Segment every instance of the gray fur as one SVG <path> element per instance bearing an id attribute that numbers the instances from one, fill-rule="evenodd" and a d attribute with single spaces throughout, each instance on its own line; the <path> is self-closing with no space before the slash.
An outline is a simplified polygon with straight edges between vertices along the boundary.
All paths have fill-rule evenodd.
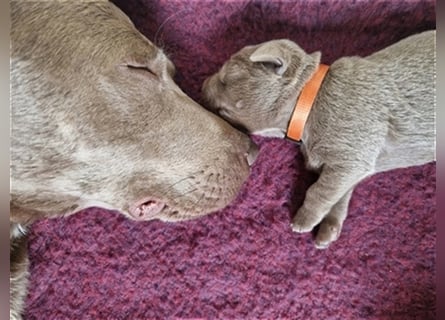
<path id="1" fill-rule="evenodd" d="M 10 223 L 10 319 L 17 320 L 21 319 L 21 314 L 23 310 L 23 305 L 27 292 L 26 287 L 27 289 L 29 270 L 29 262 L 27 254 L 27 249 L 28 239 L 22 227 L 18 224 L 14 223 Z"/>
<path id="2" fill-rule="evenodd" d="M 118 210 L 130 218 L 138 220 L 161 219 L 171 221 L 195 218 L 226 206 L 235 196 L 249 173 L 249 163 L 254 161 L 257 150 L 248 137 L 193 101 L 173 82 L 174 66 L 163 52 L 137 31 L 126 15 L 108 1 L 11 1 L 11 161 L 10 220 L 12 226 L 27 225 L 37 219 L 71 214 L 81 209 L 94 205 Z M 17 261 L 12 259 L 18 251 L 21 235 L 11 232 L 11 317 L 19 319 L 25 293 L 27 257 L 26 253 Z"/>
<path id="3" fill-rule="evenodd" d="M 347 214 L 349 201 L 354 188 L 361 180 L 375 173 L 396 168 L 419 165 L 435 160 L 435 72 L 436 64 L 435 29 L 411 36 L 367 57 L 345 57 L 337 60 L 331 65 L 319 91 L 303 132 L 302 149 L 308 169 L 320 172 L 319 178 L 307 191 L 305 201 L 294 217 L 292 227 L 295 232 L 308 232 L 320 223 L 316 239 L 316 247 L 325 248 L 338 237 Z M 261 135 L 284 137 L 293 108 L 302 88 L 315 71 L 320 62 L 321 52 L 308 54 L 292 41 L 281 39 L 243 48 L 226 62 L 218 73 L 206 80 L 203 86 L 203 93 L 213 111 L 234 124 L 244 127 L 248 132 Z"/>

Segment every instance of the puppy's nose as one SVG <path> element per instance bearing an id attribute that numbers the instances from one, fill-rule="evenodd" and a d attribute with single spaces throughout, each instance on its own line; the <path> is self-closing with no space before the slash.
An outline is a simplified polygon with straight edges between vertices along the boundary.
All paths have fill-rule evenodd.
<path id="1" fill-rule="evenodd" d="M 253 142 L 251 140 L 250 145 L 248 150 L 246 153 L 246 158 L 249 166 L 252 166 L 254 163 L 259 153 L 259 149 L 257 145 Z"/>

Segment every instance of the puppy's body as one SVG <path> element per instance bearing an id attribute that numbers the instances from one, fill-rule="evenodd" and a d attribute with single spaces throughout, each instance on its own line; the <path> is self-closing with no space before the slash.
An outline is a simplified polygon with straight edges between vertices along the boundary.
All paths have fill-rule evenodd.
<path id="1" fill-rule="evenodd" d="M 354 187 L 364 178 L 377 172 L 403 167 L 418 165 L 435 160 L 435 31 L 428 31 L 407 38 L 366 58 L 356 57 L 341 58 L 331 65 L 319 91 L 304 128 L 302 139 L 302 149 L 307 162 L 307 167 L 320 173 L 319 179 L 307 191 L 305 201 L 293 219 L 293 229 L 298 232 L 311 231 L 317 224 L 321 223 L 316 239 L 317 247 L 326 247 L 337 238 L 347 214 L 348 204 Z M 312 76 L 320 62 L 320 53 L 307 54 L 293 42 L 286 40 L 275 40 L 258 45 L 246 47 L 231 57 L 218 73 L 205 82 L 203 91 L 212 108 L 229 121 L 242 126 L 252 133 L 284 137 L 295 102 L 305 84 Z"/>

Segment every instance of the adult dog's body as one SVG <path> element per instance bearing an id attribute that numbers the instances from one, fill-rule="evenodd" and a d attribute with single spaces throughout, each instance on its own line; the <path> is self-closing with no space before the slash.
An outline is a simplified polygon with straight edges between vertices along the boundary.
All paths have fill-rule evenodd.
<path id="1" fill-rule="evenodd" d="M 308 118 L 302 136 L 302 148 L 308 168 L 320 172 L 320 177 L 307 191 L 304 203 L 295 216 L 292 225 L 295 232 L 308 232 L 321 222 L 316 238 L 316 246 L 326 247 L 339 236 L 348 208 L 349 201 L 355 186 L 364 178 L 377 172 L 403 167 L 423 164 L 435 160 L 435 31 L 427 31 L 407 38 L 389 47 L 367 57 L 344 57 L 333 63 L 324 79 Z M 242 126 L 251 133 L 268 136 L 285 137 L 289 121 L 297 99 L 302 89 L 318 68 L 321 55 L 318 51 L 309 55 L 296 44 L 288 40 L 274 40 L 258 45 L 245 47 L 226 62 L 218 73 L 206 80 L 202 89 L 213 110 L 232 123 Z"/>
<path id="2" fill-rule="evenodd" d="M 92 205 L 97 205 L 118 210 L 131 218 L 139 220 L 161 219 L 171 221 L 193 218 L 224 207 L 234 198 L 249 172 L 249 164 L 255 159 L 256 148 L 247 137 L 216 116 L 202 108 L 183 93 L 172 80 L 174 66 L 162 52 L 136 30 L 128 18 L 111 3 L 104 1 L 85 2 L 69 1 L 34 2 L 12 1 L 11 6 L 12 20 L 11 43 L 11 195 L 10 206 L 11 276 L 11 318 L 19 319 L 26 288 L 27 261 L 25 227 L 37 219 L 70 214 Z"/>

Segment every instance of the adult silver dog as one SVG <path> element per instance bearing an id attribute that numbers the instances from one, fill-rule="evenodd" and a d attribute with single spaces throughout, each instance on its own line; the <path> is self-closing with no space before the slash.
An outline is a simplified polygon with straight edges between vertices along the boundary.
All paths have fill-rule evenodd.
<path id="1" fill-rule="evenodd" d="M 171 221 L 193 218 L 224 207 L 234 198 L 249 172 L 249 162 L 255 161 L 256 148 L 247 137 L 188 98 L 173 81 L 174 66 L 164 53 L 138 32 L 128 18 L 112 4 L 106 1 L 82 2 L 69 1 L 40 2 L 12 1 L 11 62 L 11 111 L 12 121 L 11 152 L 10 231 L 11 249 L 11 318 L 19 319 L 25 293 L 27 268 L 26 237 L 22 237 L 24 227 L 36 219 L 70 214 L 92 205 L 116 209 L 131 218 L 138 220 L 160 219 Z"/>

